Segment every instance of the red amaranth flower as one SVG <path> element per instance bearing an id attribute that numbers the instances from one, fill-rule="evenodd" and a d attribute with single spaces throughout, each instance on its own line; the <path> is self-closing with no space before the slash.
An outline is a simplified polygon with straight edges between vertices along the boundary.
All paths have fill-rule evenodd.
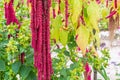
<path id="1" fill-rule="evenodd" d="M 13 6 L 13 0 L 11 0 L 9 3 L 5 3 L 5 16 L 7 24 L 8 25 L 12 23 L 15 23 L 19 25 L 19 23 L 15 15 L 15 12 Z"/>
<path id="2" fill-rule="evenodd" d="M 97 4 L 100 4 L 101 1 L 100 0 L 96 0 Z"/>
<path id="3" fill-rule="evenodd" d="M 50 38 L 50 12 L 51 0 L 33 0 L 31 1 L 32 5 L 31 19 L 31 23 L 32 39 L 32 46 L 34 50 L 34 66 L 37 68 L 38 72 L 38 80 L 50 80 L 50 77 L 53 71 L 52 68 L 52 63 L 50 53 L 50 40 L 49 42 Z"/>
<path id="4" fill-rule="evenodd" d="M 114 10 L 115 11 L 111 11 L 110 14 L 105 18 L 110 18 L 118 12 Z"/>
<path id="5" fill-rule="evenodd" d="M 18 30 L 20 27 L 20 23 L 19 23 L 17 18 L 16 17 L 14 7 L 13 9 L 13 4 L 14 0 L 10 0 L 10 2 L 9 3 L 5 2 L 5 12 L 6 24 L 9 25 L 12 23 L 14 24 L 14 23 L 18 25 Z M 22 64 L 24 63 L 24 61 L 25 53 L 23 51 L 23 54 L 22 52 L 20 56 L 19 54 L 19 58 Z M 9 39 L 13 36 L 11 34 L 8 34 L 8 39 Z M 18 35 L 16 32 L 16 37 L 17 39 Z M 17 33 L 17 28 L 15 30 Z"/>
<path id="6" fill-rule="evenodd" d="M 90 50 L 86 49 L 86 53 L 90 52 L 88 51 Z"/>
<path id="7" fill-rule="evenodd" d="M 86 63 L 85 66 L 85 70 L 86 76 L 87 78 L 85 79 L 90 80 L 91 80 L 91 69 L 88 63 Z"/>

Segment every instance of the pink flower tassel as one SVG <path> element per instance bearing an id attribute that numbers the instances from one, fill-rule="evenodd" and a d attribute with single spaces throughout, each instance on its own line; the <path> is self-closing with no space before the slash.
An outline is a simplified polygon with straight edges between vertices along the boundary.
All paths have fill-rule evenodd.
<path id="1" fill-rule="evenodd" d="M 85 68 L 86 80 L 91 80 L 91 69 L 88 63 L 86 63 L 85 66 Z"/>
<path id="2" fill-rule="evenodd" d="M 105 18 L 110 18 L 118 12 L 116 11 L 111 11 L 110 14 Z"/>
<path id="3" fill-rule="evenodd" d="M 100 0 L 96 0 L 97 4 L 100 4 Z"/>

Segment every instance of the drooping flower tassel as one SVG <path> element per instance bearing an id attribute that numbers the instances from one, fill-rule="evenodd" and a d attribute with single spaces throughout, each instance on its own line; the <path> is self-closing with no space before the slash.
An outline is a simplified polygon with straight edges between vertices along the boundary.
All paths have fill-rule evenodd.
<path id="1" fill-rule="evenodd" d="M 10 0 L 10 2 L 9 3 L 5 2 L 5 12 L 6 24 L 8 25 L 12 23 L 15 23 L 19 25 L 18 19 L 16 18 L 15 13 L 13 6 L 13 1 L 15 0 Z"/>
<path id="2" fill-rule="evenodd" d="M 86 74 L 85 79 L 86 80 L 91 80 L 91 69 L 88 63 L 86 63 L 85 66 L 85 76 Z"/>
<path id="3" fill-rule="evenodd" d="M 50 38 L 49 36 L 50 34 L 50 29 L 49 31 L 50 25 L 50 6 L 51 0 L 32 0 L 32 6 L 31 19 L 31 23 L 32 39 L 32 46 L 34 50 L 34 66 L 37 68 L 38 72 L 38 80 L 50 80 L 52 71 L 52 63 L 50 53 L 50 40 L 49 42 Z"/>
<path id="4" fill-rule="evenodd" d="M 15 15 L 15 11 L 13 7 L 13 4 L 14 0 L 10 0 L 10 2 L 9 3 L 5 2 L 5 15 L 6 21 L 6 25 L 10 25 L 11 23 L 15 24 L 14 23 L 18 25 L 18 30 L 20 28 L 20 24 L 18 20 Z M 20 56 L 19 54 L 19 59 L 23 65 L 24 61 L 25 53 L 23 51 L 23 54 L 22 52 Z M 13 36 L 11 34 L 8 34 L 8 39 L 9 39 Z M 18 37 L 17 33 L 16 35 L 16 39 Z M 15 31 L 17 29 L 16 27 Z"/>
<path id="5" fill-rule="evenodd" d="M 96 0 L 97 4 L 100 4 L 101 1 L 100 0 Z"/>

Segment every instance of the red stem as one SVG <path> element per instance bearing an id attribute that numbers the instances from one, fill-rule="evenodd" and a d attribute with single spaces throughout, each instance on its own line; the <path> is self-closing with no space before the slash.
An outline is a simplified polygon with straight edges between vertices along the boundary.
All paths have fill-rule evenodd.
<path id="1" fill-rule="evenodd" d="M 106 7 L 108 7 L 108 0 L 106 0 Z"/>
<path id="2" fill-rule="evenodd" d="M 24 51 L 21 55 L 21 63 L 24 64 L 25 59 L 25 55 Z"/>
<path id="3" fill-rule="evenodd" d="M 68 15 L 69 17 L 68 12 L 68 0 L 65 0 L 65 27 L 68 27 Z"/>
<path id="4" fill-rule="evenodd" d="M 55 9 L 53 9 L 53 18 L 57 17 L 56 16 Z"/>
<path id="5" fill-rule="evenodd" d="M 60 14 L 61 13 L 60 8 L 60 6 L 61 0 L 58 0 L 58 14 Z"/>
<path id="6" fill-rule="evenodd" d="M 117 7 L 117 0 L 114 0 L 114 5 L 116 9 Z"/>

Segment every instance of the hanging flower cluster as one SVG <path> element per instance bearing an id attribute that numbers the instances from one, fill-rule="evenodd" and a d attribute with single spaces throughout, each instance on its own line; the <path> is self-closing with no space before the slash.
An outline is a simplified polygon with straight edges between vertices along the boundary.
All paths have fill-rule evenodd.
<path id="1" fill-rule="evenodd" d="M 49 15 L 50 10 L 50 6 L 51 0 L 32 0 L 31 3 L 32 7 L 31 16 L 31 23 L 32 39 L 32 43 L 31 43 L 34 50 L 34 65 L 38 70 L 38 80 L 50 80 L 50 78 L 52 71 L 52 63 L 50 53 L 50 24 L 49 26 L 50 20 L 50 13 Z"/>
<path id="2" fill-rule="evenodd" d="M 18 30 L 20 28 L 20 24 L 18 20 L 15 15 L 15 11 L 13 7 L 13 4 L 14 0 L 10 0 L 10 2 L 9 3 L 5 2 L 5 7 L 4 5 L 5 9 L 5 15 L 6 21 L 6 25 L 10 25 L 11 23 L 19 25 L 18 26 Z M 24 61 L 25 53 L 23 51 L 23 54 L 22 52 L 20 56 L 19 54 L 19 59 L 23 65 Z M 8 36 L 8 39 L 10 39 L 12 35 L 10 33 Z M 17 33 L 16 36 L 17 38 Z M 17 29 L 17 28 L 16 27 L 16 29 Z"/>
<path id="3" fill-rule="evenodd" d="M 19 25 L 18 19 L 16 18 L 14 8 L 13 9 L 13 4 L 14 0 L 10 0 L 10 2 L 9 3 L 5 2 L 5 12 L 6 24 L 8 25 L 12 23 L 15 23 Z"/>

